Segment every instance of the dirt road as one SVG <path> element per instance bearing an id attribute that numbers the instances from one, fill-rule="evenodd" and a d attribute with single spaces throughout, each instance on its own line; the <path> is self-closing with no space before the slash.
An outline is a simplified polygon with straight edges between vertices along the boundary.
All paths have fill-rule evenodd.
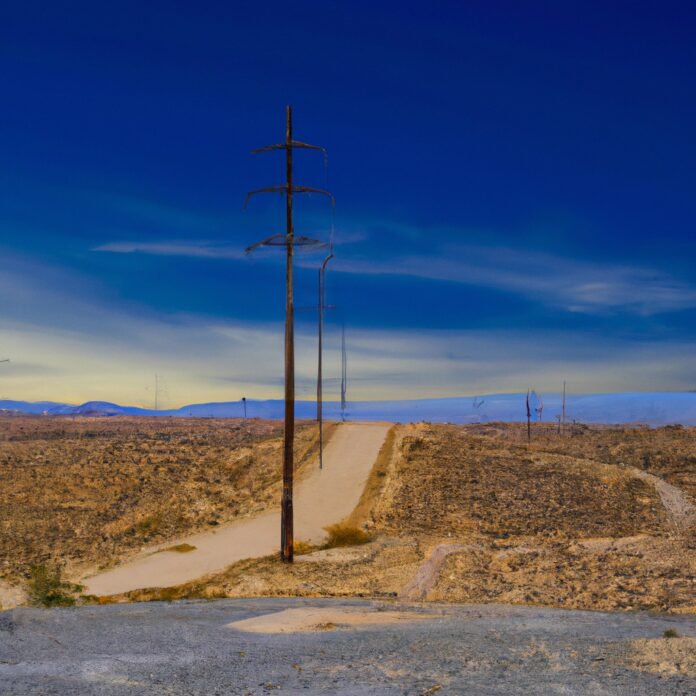
<path id="1" fill-rule="evenodd" d="M 112 569 L 82 580 L 86 593 L 104 596 L 147 587 L 166 587 L 180 584 L 224 568 L 239 560 L 267 555 L 277 550 L 279 543 L 280 511 L 269 511 L 258 516 L 237 521 L 226 527 L 177 539 L 149 549 L 130 561 Z M 324 451 L 324 467 L 321 471 L 314 464 L 312 473 L 296 485 L 294 499 L 295 521 L 295 539 L 319 543 L 325 536 L 324 527 L 337 522 L 350 514 L 360 498 L 367 478 L 390 426 L 386 424 L 372 423 L 368 424 L 346 423 L 340 425 Z M 178 544 L 189 544 L 196 549 L 185 553 L 161 550 Z"/>
<path id="2" fill-rule="evenodd" d="M 652 484 L 655 488 L 660 496 L 662 502 L 670 517 L 670 519 L 677 532 L 681 532 L 687 529 L 696 522 L 696 506 L 693 505 L 686 494 L 681 490 L 662 479 L 648 472 L 633 468 L 635 476 Z"/>

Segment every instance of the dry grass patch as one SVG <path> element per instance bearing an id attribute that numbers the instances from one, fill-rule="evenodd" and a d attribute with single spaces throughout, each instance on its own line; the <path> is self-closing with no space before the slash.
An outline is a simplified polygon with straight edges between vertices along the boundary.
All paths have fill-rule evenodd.
<path id="1" fill-rule="evenodd" d="M 186 543 L 183 543 L 175 545 L 160 550 L 160 552 L 167 552 L 186 553 L 194 551 L 197 547 L 193 545 Z"/>
<path id="2" fill-rule="evenodd" d="M 373 537 L 366 531 L 358 527 L 342 523 L 338 523 L 325 528 L 327 532 L 328 536 L 322 548 L 327 549 L 360 545 L 369 543 Z"/>
<path id="3" fill-rule="evenodd" d="M 305 541 L 294 541 L 294 555 L 298 556 L 303 555 L 309 554 L 317 550 L 318 548 L 317 546 Z"/>

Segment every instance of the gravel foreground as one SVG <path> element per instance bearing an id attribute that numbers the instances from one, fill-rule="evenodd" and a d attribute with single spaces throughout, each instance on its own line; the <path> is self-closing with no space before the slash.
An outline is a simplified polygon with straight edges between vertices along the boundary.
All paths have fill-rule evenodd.
<path id="1" fill-rule="evenodd" d="M 409 605 L 361 600 L 256 599 L 114 605 L 48 610 L 22 608 L 0 613 L 0 691 L 4 696 L 38 694 L 120 695 L 125 694 L 173 694 L 202 695 L 287 693 L 378 694 L 696 694 L 696 677 L 689 667 L 665 663 L 663 657 L 652 659 L 664 646 L 692 640 L 696 633 L 696 617 L 656 615 L 645 613 L 606 613 L 492 605 Z M 398 625 L 347 627 L 324 625 L 311 632 L 264 634 L 242 632 L 226 626 L 231 622 L 298 607 L 357 607 L 376 612 L 396 609 L 437 615 L 431 618 Z M 636 658 L 634 646 L 646 641 L 648 657 Z M 667 629 L 675 630 L 683 638 L 663 638 Z"/>

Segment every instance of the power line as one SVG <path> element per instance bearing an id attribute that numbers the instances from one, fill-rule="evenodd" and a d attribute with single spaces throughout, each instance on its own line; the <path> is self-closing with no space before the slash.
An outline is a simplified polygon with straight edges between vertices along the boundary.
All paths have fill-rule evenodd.
<path id="1" fill-rule="evenodd" d="M 332 251 L 324 260 L 319 270 L 318 279 L 318 363 L 317 386 L 317 418 L 319 433 L 319 468 L 323 469 L 323 376 L 322 372 L 323 362 L 323 332 L 325 303 L 325 273 L 327 265 L 334 256 Z"/>

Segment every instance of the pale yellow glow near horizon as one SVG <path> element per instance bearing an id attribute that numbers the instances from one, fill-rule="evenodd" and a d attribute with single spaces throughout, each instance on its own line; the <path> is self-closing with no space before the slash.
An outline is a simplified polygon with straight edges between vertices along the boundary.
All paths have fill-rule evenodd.
<path id="1" fill-rule="evenodd" d="M 199 323 L 124 328 L 124 341 L 81 333 L 22 326 L 0 332 L 0 346 L 13 362 L 0 366 L 0 398 L 33 401 L 55 401 L 76 404 L 97 400 L 148 408 L 154 407 L 154 375 L 161 375 L 160 407 L 169 409 L 195 403 L 239 400 L 242 396 L 257 400 L 282 398 L 282 326 L 214 325 Z M 573 385 L 574 393 L 623 391 L 682 390 L 692 361 L 689 346 L 675 346 L 658 357 L 641 345 L 631 351 L 569 361 L 547 354 L 536 358 L 524 336 L 515 341 L 494 332 L 417 332 L 364 330 L 352 332 L 349 341 L 349 399 L 355 401 L 449 397 L 525 391 L 530 386 L 543 391 L 558 392 L 564 379 Z M 310 333 L 297 334 L 297 399 L 315 399 L 316 337 Z M 329 336 L 325 362 L 325 399 L 337 400 L 340 365 L 337 336 Z"/>

